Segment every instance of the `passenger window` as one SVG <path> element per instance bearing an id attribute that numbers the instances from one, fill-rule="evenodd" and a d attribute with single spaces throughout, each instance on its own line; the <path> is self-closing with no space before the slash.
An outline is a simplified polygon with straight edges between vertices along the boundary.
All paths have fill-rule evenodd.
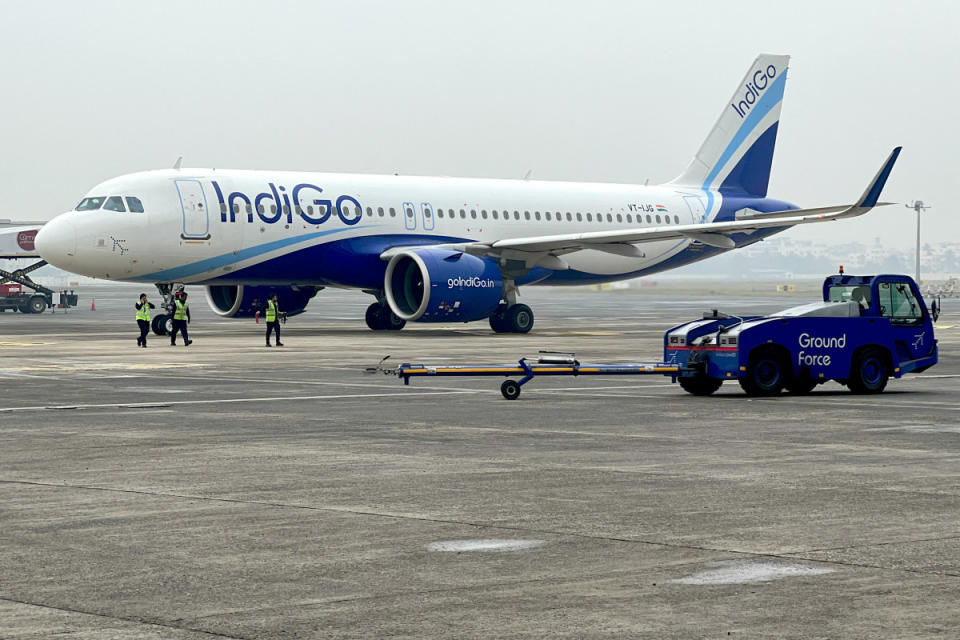
<path id="1" fill-rule="evenodd" d="M 119 212 L 126 212 L 126 209 L 124 205 L 121 197 L 117 196 L 113 196 L 108 198 L 105 203 L 103 208 L 107 210 Z"/>
<path id="2" fill-rule="evenodd" d="M 674 217 L 674 221 L 676 224 L 680 224 L 679 216 L 675 215 Z"/>
<path id="3" fill-rule="evenodd" d="M 405 213 L 407 217 L 412 219 L 414 215 L 414 210 L 410 207 L 405 207 Z"/>
<path id="4" fill-rule="evenodd" d="M 87 197 L 80 202 L 74 210 L 79 211 L 96 210 L 101 208 L 106 198 L 104 197 Z"/>
<path id="5" fill-rule="evenodd" d="M 583 218 L 582 219 L 582 214 L 578 212 L 577 214 L 576 212 L 576 218 L 578 222 L 582 222 Z"/>
<path id="6" fill-rule="evenodd" d="M 239 214 L 240 210 L 240 208 L 239 203 L 234 203 L 233 206 L 233 213 L 235 214 Z"/>
<path id="7" fill-rule="evenodd" d="M 382 207 L 378 207 L 377 212 L 379 217 L 384 217 L 384 210 Z"/>
<path id="8" fill-rule="evenodd" d="M 487 219 L 488 215 L 486 210 L 481 210 L 481 216 L 483 219 Z"/>
<path id="9" fill-rule="evenodd" d="M 390 207 L 389 210 L 390 217 L 395 217 L 396 215 L 396 211 L 394 207 Z"/>
<path id="10" fill-rule="evenodd" d="M 879 300 L 881 315 L 890 319 L 892 324 L 909 325 L 921 324 L 923 316 L 923 310 L 907 283 L 889 282 L 880 282 L 879 287 Z"/>
<path id="11" fill-rule="evenodd" d="M 368 217 L 372 217 L 373 215 L 373 211 L 371 207 L 367 207 L 366 210 L 366 214 Z"/>
<path id="12" fill-rule="evenodd" d="M 607 217 L 607 222 L 612 222 L 613 220 L 613 215 L 608 213 L 606 217 Z"/>
<path id="13" fill-rule="evenodd" d="M 592 222 L 592 213 L 587 213 L 586 216 L 586 221 L 588 222 Z"/>
<path id="14" fill-rule="evenodd" d="M 572 215 L 570 212 L 566 212 L 566 220 L 568 221 L 572 221 Z"/>
<path id="15" fill-rule="evenodd" d="M 127 197 L 126 200 L 128 208 L 130 212 L 139 213 L 143 213 L 144 209 L 140 199 L 135 197 Z"/>
<path id="16" fill-rule="evenodd" d="M 631 214 L 627 214 L 626 217 L 626 221 L 627 223 L 631 223 L 633 222 Z"/>
<path id="17" fill-rule="evenodd" d="M 529 211 L 525 211 L 524 214 L 524 219 L 529 221 L 531 218 L 530 213 Z"/>
<path id="18" fill-rule="evenodd" d="M 617 213 L 616 218 L 618 223 L 622 223 L 623 221 L 623 219 L 622 214 Z"/>
<path id="19" fill-rule="evenodd" d="M 648 213 L 646 216 L 646 221 L 648 224 L 652 223 L 652 219 L 650 215 Z"/>

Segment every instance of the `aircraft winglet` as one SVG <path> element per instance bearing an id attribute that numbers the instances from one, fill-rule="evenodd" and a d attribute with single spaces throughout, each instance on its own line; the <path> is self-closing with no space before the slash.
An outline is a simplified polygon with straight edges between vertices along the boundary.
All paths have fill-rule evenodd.
<path id="1" fill-rule="evenodd" d="M 876 206 L 881 192 L 903 147 L 897 146 L 891 153 L 882 167 L 864 193 L 857 206 L 867 208 L 871 208 Z"/>

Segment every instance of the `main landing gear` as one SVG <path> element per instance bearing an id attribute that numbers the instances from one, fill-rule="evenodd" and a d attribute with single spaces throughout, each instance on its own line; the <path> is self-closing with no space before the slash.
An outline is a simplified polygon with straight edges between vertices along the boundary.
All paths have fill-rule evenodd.
<path id="1" fill-rule="evenodd" d="M 529 306 L 522 304 L 513 304 L 512 306 L 505 303 L 501 303 L 497 310 L 489 318 L 489 323 L 494 332 L 499 333 L 518 333 L 523 334 L 527 333 L 532 329 L 534 322 L 534 315 L 532 310 Z"/>
<path id="2" fill-rule="evenodd" d="M 390 309 L 388 305 L 380 302 L 375 302 L 366 309 L 365 319 L 368 327 L 373 330 L 400 330 L 405 326 L 406 321 L 399 317 Z"/>
<path id="3" fill-rule="evenodd" d="M 182 290 L 182 285 L 177 286 L 176 283 L 158 283 L 156 286 L 163 299 L 163 303 L 157 307 L 159 312 L 152 316 L 151 327 L 155 335 L 168 335 L 172 330 L 172 312 L 174 305 L 174 292 L 178 290 Z"/>

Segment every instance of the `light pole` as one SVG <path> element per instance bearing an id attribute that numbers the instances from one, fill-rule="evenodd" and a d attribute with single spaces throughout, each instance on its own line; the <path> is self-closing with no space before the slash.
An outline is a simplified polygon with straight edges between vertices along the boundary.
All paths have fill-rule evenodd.
<path id="1" fill-rule="evenodd" d="M 917 214 L 917 229 L 916 252 L 916 263 L 915 280 L 918 287 L 920 286 L 920 214 L 922 210 L 931 208 L 931 206 L 925 205 L 922 200 L 918 200 L 910 204 L 904 206 L 915 210 Z"/>

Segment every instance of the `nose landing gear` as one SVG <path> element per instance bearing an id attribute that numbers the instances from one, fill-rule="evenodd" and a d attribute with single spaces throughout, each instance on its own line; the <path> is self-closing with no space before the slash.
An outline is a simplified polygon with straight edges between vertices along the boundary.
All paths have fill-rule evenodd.
<path id="1" fill-rule="evenodd" d="M 183 291 L 183 285 L 178 283 L 157 283 L 156 286 L 163 299 L 163 303 L 159 307 L 166 312 L 157 313 L 151 320 L 151 327 L 155 335 L 168 335 L 172 330 L 172 317 L 174 306 L 174 301 L 175 291 Z"/>

